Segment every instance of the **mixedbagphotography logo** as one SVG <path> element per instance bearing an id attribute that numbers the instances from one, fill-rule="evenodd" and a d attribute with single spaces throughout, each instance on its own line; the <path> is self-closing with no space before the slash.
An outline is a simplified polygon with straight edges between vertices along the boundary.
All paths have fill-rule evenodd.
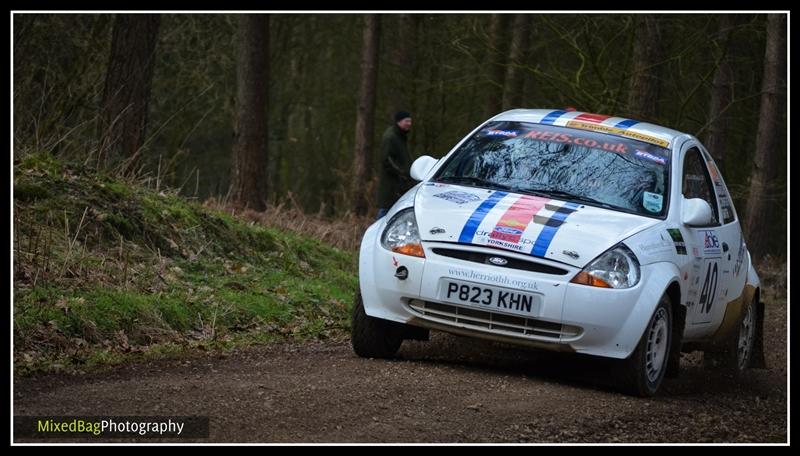
<path id="1" fill-rule="evenodd" d="M 14 416 L 14 438 L 68 439 L 77 438 L 85 439 L 124 438 L 189 438 L 193 439 L 209 437 L 209 418 L 204 416 L 177 417 L 173 416 L 103 416 L 99 417 L 57 416 Z"/>

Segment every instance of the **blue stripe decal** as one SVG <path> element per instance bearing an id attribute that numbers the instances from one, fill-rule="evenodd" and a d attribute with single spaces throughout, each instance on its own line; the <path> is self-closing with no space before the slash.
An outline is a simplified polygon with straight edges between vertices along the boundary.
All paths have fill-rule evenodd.
<path id="1" fill-rule="evenodd" d="M 557 119 L 566 113 L 568 111 L 553 111 L 545 116 L 539 123 L 541 124 L 545 124 L 552 125 L 556 119 Z"/>
<path id="2" fill-rule="evenodd" d="M 459 238 L 459 242 L 464 243 L 471 243 L 480 224 L 491 210 L 508 193 L 500 191 L 496 191 L 486 199 L 481 204 L 473 213 L 463 228 Z"/>
<path id="3" fill-rule="evenodd" d="M 545 257 L 550 244 L 552 241 L 556 233 L 567 217 L 579 207 L 579 204 L 568 202 L 561 207 L 570 210 L 562 212 L 557 210 L 549 219 L 553 222 L 552 226 L 550 223 L 544 227 L 538 236 L 530 255 L 541 257 Z"/>
<path id="4" fill-rule="evenodd" d="M 614 126 L 614 127 L 619 128 L 629 128 L 634 125 L 638 123 L 639 123 L 639 121 L 633 120 L 628 119 L 620 122 L 615 125 Z"/>

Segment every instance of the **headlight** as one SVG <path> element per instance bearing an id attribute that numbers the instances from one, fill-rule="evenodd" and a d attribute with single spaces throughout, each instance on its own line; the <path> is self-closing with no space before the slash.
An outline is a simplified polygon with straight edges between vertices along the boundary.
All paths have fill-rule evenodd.
<path id="1" fill-rule="evenodd" d="M 604 253 L 594 260 L 572 279 L 571 283 L 607 288 L 623 289 L 633 287 L 638 283 L 640 276 L 640 269 L 638 261 L 633 253 L 625 245 L 621 244 Z"/>
<path id="2" fill-rule="evenodd" d="M 395 215 L 388 223 L 381 237 L 381 245 L 385 248 L 394 252 L 417 257 L 425 257 L 421 242 L 413 208 L 413 207 L 402 211 Z"/>

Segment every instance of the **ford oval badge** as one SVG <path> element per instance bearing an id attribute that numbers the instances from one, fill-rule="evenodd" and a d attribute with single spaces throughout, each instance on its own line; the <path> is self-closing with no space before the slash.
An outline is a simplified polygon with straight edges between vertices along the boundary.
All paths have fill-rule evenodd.
<path id="1" fill-rule="evenodd" d="M 506 265 L 508 262 L 505 258 L 499 257 L 491 257 L 487 260 L 491 263 L 495 265 L 502 266 Z"/>

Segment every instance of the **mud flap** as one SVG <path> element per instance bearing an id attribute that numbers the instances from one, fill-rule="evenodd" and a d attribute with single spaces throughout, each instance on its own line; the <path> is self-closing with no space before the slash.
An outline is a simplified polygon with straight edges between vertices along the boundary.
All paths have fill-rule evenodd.
<path id="1" fill-rule="evenodd" d="M 757 305 L 757 322 L 755 330 L 755 344 L 751 362 L 751 368 L 760 368 L 765 369 L 767 368 L 765 360 L 763 341 L 763 327 L 764 319 L 765 305 L 759 298 Z"/>
<path id="2" fill-rule="evenodd" d="M 680 357 L 682 349 L 682 336 L 685 328 L 686 308 L 680 305 L 672 308 L 675 312 L 673 316 L 673 331 L 671 341 L 670 353 L 667 362 L 665 377 L 670 378 L 676 378 L 679 376 L 680 368 Z"/>

